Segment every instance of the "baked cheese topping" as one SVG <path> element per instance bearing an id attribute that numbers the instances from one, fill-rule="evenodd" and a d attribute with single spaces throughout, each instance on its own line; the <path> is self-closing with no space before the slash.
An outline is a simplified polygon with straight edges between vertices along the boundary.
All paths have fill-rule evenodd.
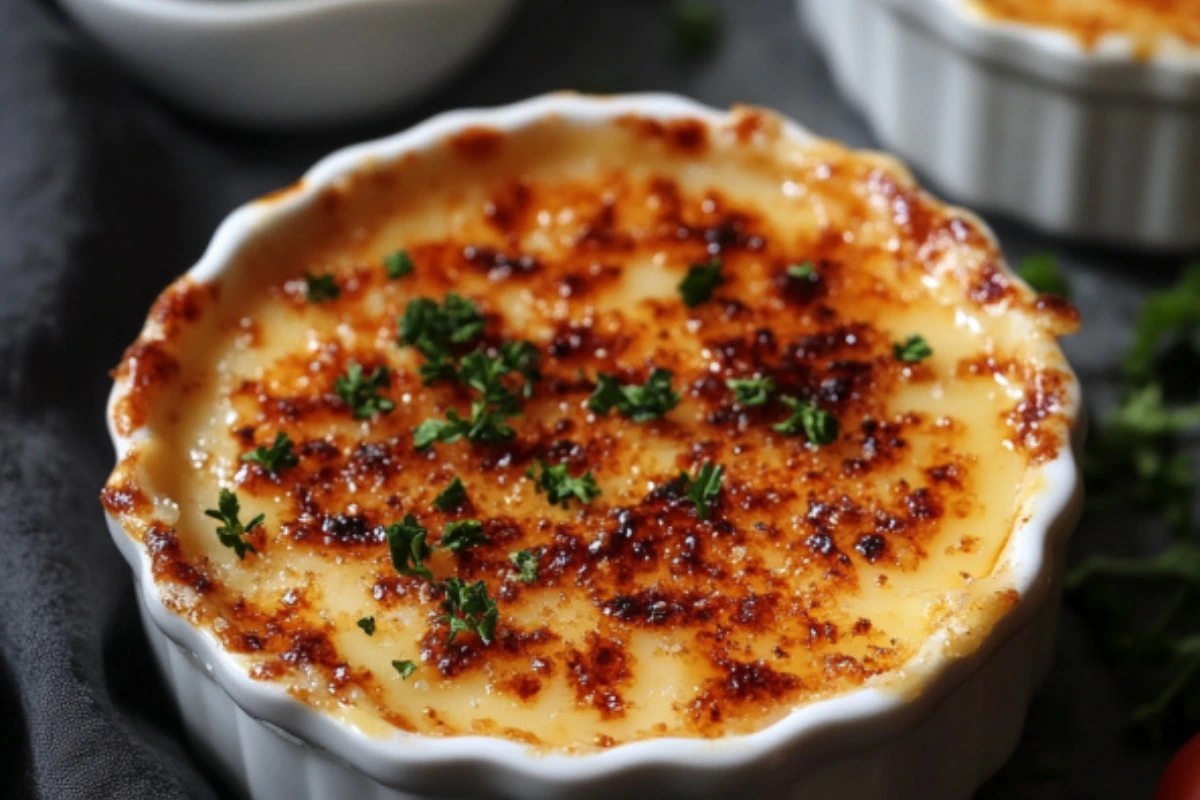
<path id="1" fill-rule="evenodd" d="M 1150 55 L 1166 40 L 1178 40 L 1190 46 L 1200 45 L 1200 0 L 972 0 L 973 4 L 987 15 L 1000 19 L 1065 30 L 1082 39 L 1088 46 L 1092 46 L 1105 36 L 1118 35 L 1131 37 L 1140 53 Z"/>
<path id="2" fill-rule="evenodd" d="M 116 373 L 122 392 L 111 413 L 122 435 L 143 430 L 103 491 L 104 506 L 149 553 L 165 602 L 241 657 L 251 675 L 372 733 L 503 736 L 548 751 L 581 752 L 659 736 L 716 737 L 759 730 L 800 706 L 870 685 L 903 689 L 907 664 L 940 630 L 954 630 L 946 650 L 968 653 L 1015 601 L 1003 550 L 1040 486 L 1040 467 L 1067 446 L 1077 389 L 1055 340 L 1076 325 L 1074 310 L 1055 298 L 1036 298 L 1009 276 L 992 241 L 973 218 L 923 195 L 895 162 L 821 141 L 797 142 L 767 112 L 739 109 L 725 124 L 633 118 L 583 127 L 552 118 L 511 133 L 472 128 L 432 150 L 364 168 L 286 222 L 260 230 L 216 283 L 180 281 L 165 293 Z"/>

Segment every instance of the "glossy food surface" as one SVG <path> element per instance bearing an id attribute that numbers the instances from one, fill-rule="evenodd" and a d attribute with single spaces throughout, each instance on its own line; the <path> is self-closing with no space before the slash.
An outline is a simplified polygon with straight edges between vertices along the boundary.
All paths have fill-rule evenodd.
<path id="1" fill-rule="evenodd" d="M 1144 54 L 1152 53 L 1164 40 L 1177 40 L 1192 46 L 1200 45 L 1200 0 L 970 0 L 970 4 L 986 14 L 1000 19 L 1062 29 L 1079 37 L 1090 47 L 1106 35 L 1123 35 L 1131 37 Z"/>
<path id="2" fill-rule="evenodd" d="M 633 118 L 587 127 L 552 119 L 512 133 L 472 128 L 431 151 L 368 167 L 296 215 L 260 233 L 215 284 L 178 283 L 164 294 L 119 368 L 113 426 L 123 436 L 141 432 L 102 494 L 106 508 L 149 550 L 167 604 L 219 638 L 259 680 L 281 682 L 298 698 L 375 733 L 490 734 L 569 753 L 662 736 L 715 737 L 761 729 L 798 706 L 871 684 L 906 691 L 905 666 L 942 631 L 941 655 L 967 654 L 1017 598 L 1005 576 L 1005 547 L 1039 487 L 1038 467 L 1065 448 L 1077 391 L 1054 338 L 1074 328 L 1075 312 L 1062 301 L 1035 297 L 1009 277 L 992 242 L 972 218 L 930 200 L 893 161 L 784 135 L 774 116 L 742 110 L 725 126 Z M 237 494 L 236 525 L 220 499 L 222 489 Z"/>

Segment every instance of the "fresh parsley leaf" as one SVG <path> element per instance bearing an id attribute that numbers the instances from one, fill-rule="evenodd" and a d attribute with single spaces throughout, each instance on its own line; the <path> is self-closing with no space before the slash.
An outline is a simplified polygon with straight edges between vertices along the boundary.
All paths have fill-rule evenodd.
<path id="1" fill-rule="evenodd" d="M 1169 407 L 1164 404 L 1161 386 L 1150 384 L 1128 394 L 1115 411 L 1089 438 L 1084 460 L 1084 469 L 1093 508 L 1100 502 L 1132 502 L 1142 509 L 1154 510 L 1178 533 L 1188 533 L 1191 528 L 1195 479 L 1192 459 L 1176 442 L 1178 436 L 1200 431 L 1200 405 Z"/>
<path id="2" fill-rule="evenodd" d="M 412 514 L 407 514 L 401 522 L 390 525 L 385 528 L 386 537 L 393 565 L 398 573 L 405 576 L 432 579 L 432 572 L 423 564 L 432 552 L 427 542 L 428 532 Z"/>
<path id="3" fill-rule="evenodd" d="M 429 419 L 423 422 L 413 430 L 414 449 L 425 449 L 436 442 L 447 443 L 454 443 L 465 437 L 471 442 L 488 444 L 506 441 L 515 436 L 515 430 L 505 422 L 511 412 L 493 409 L 485 400 L 476 400 L 472 405 L 472 413 L 470 419 L 464 419 L 453 408 L 448 411 L 446 420 Z"/>
<path id="4" fill-rule="evenodd" d="M 443 585 L 445 596 L 441 608 L 446 612 L 441 619 L 449 625 L 448 642 L 453 642 L 459 632 L 474 632 L 486 646 L 492 642 L 498 618 L 498 608 L 496 602 L 489 596 L 486 584 L 482 580 L 469 584 L 456 577 L 451 577 Z"/>
<path id="5" fill-rule="evenodd" d="M 521 550 L 510 553 L 509 560 L 517 570 L 517 579 L 522 582 L 527 583 L 531 583 L 537 580 L 539 565 L 537 556 L 529 550 Z"/>
<path id="6" fill-rule="evenodd" d="M 316 304 L 335 299 L 340 295 L 340 289 L 333 274 L 316 275 L 309 273 L 305 273 L 304 278 L 306 286 L 306 298 L 308 302 Z"/>
<path id="7" fill-rule="evenodd" d="M 1017 270 L 1020 277 L 1035 291 L 1041 294 L 1051 294 L 1066 298 L 1070 296 L 1070 285 L 1068 279 L 1061 269 L 1057 258 L 1051 254 L 1036 254 L 1024 258 L 1019 264 Z"/>
<path id="8" fill-rule="evenodd" d="M 839 433 L 839 423 L 834 415 L 813 405 L 785 395 L 780 400 L 791 409 L 791 416 L 786 420 L 773 426 L 774 431 L 787 435 L 796 435 L 802 433 L 810 443 L 820 446 L 829 444 L 836 440 Z"/>
<path id="9" fill-rule="evenodd" d="M 736 401 L 743 406 L 761 406 L 767 403 L 776 385 L 774 379 L 768 376 L 764 376 L 746 379 L 730 379 L 726 381 L 727 387 L 734 392 Z"/>
<path id="10" fill-rule="evenodd" d="M 1068 574 L 1065 587 L 1070 591 L 1078 590 L 1087 582 L 1103 577 L 1156 581 L 1179 581 L 1200 590 L 1200 541 L 1190 538 L 1178 540 L 1156 555 L 1143 558 L 1116 558 L 1104 555 L 1095 555 L 1085 560 Z"/>
<path id="11" fill-rule="evenodd" d="M 369 376 L 365 376 L 362 366 L 356 362 L 352 362 L 348 366 L 345 374 L 335 381 L 335 391 L 352 411 L 356 419 L 368 419 L 376 413 L 388 413 L 394 409 L 393 401 L 380 396 L 379 390 L 390 385 L 390 372 L 385 366 L 377 366 Z"/>
<path id="12" fill-rule="evenodd" d="M 799 281 L 813 281 L 816 277 L 816 268 L 814 263 L 810 261 L 800 263 L 791 265 L 787 267 L 786 274 L 789 278 Z"/>
<path id="13" fill-rule="evenodd" d="M 924 338 L 919 334 L 913 334 L 904 341 L 893 344 L 893 351 L 896 359 L 906 363 L 917 363 L 933 355 L 933 350 Z"/>
<path id="14" fill-rule="evenodd" d="M 469 421 L 462 419 L 454 409 L 450 409 L 447 413 L 447 420 L 433 419 L 426 420 L 413 429 L 414 449 L 423 450 L 437 442 L 448 443 L 453 443 L 458 441 L 466 434 L 470 427 Z"/>
<path id="15" fill-rule="evenodd" d="M 463 520 L 450 523 L 446 526 L 442 536 L 440 546 L 452 552 L 459 552 L 477 546 L 489 543 L 490 539 L 485 535 L 482 523 L 477 520 Z"/>
<path id="16" fill-rule="evenodd" d="M 720 39 L 723 21 L 721 12 L 717 4 L 712 0 L 676 0 L 672 10 L 672 35 L 677 53 L 686 58 L 698 59 L 710 55 L 715 49 Z"/>
<path id="17" fill-rule="evenodd" d="M 357 626 L 364 631 L 367 636 L 373 636 L 376 629 L 376 622 L 374 616 L 360 618 L 357 622 Z"/>
<path id="18" fill-rule="evenodd" d="M 708 301 L 712 296 L 716 288 L 724 282 L 722 274 L 722 262 L 719 258 L 715 258 L 708 263 L 692 265 L 684 279 L 677 286 L 685 305 L 690 308 Z"/>
<path id="19" fill-rule="evenodd" d="M 257 553 L 253 545 L 243 538 L 261 525 L 265 517 L 261 513 L 244 526 L 240 521 L 240 503 L 236 494 L 228 489 L 221 489 L 218 502 L 218 508 L 205 510 L 205 515 L 223 523 L 216 530 L 220 544 L 233 549 L 239 560 L 243 560 L 247 551 Z"/>
<path id="20" fill-rule="evenodd" d="M 417 298 L 409 302 L 399 324 L 401 342 L 417 348 L 423 355 L 432 360 L 445 359 L 448 355 L 451 347 L 469 344 L 480 336 L 484 330 L 485 320 L 473 302 L 451 291 L 446 295 L 442 304 L 427 298 Z"/>
<path id="21" fill-rule="evenodd" d="M 693 503 L 701 520 L 707 520 L 710 506 L 720 493 L 724 466 L 715 466 L 710 462 L 706 462 L 693 477 L 681 472 L 680 478 L 682 482 L 687 496 Z"/>
<path id="22" fill-rule="evenodd" d="M 249 463 L 257 463 L 273 475 L 277 475 L 285 469 L 295 466 L 300 462 L 294 451 L 292 442 L 285 432 L 279 431 L 276 436 L 271 448 L 260 446 L 250 452 L 241 455 L 240 460 Z"/>
<path id="23" fill-rule="evenodd" d="M 1193 351 L 1200 350 L 1200 263 L 1187 269 L 1178 284 L 1170 289 L 1150 294 L 1143 304 L 1135 327 L 1133 342 L 1126 354 L 1123 366 L 1126 379 L 1134 385 L 1142 385 L 1154 379 L 1159 356 L 1173 340 L 1187 342 Z"/>
<path id="24" fill-rule="evenodd" d="M 389 279 L 397 279 L 413 273 L 414 269 L 414 263 L 410 255 L 407 250 L 399 250 L 384 257 L 384 264 Z"/>
<path id="25" fill-rule="evenodd" d="M 411 660 L 393 660 L 392 665 L 401 677 L 404 681 L 417 671 L 417 664 Z"/>
<path id="26" fill-rule="evenodd" d="M 464 486 L 460 478 L 455 476 L 447 487 L 434 499 L 434 507 L 438 510 L 444 512 L 452 512 L 460 508 L 467 503 L 468 497 Z"/>
<path id="27" fill-rule="evenodd" d="M 574 498 L 587 505 L 601 493 L 590 470 L 578 478 L 572 478 L 568 473 L 568 465 L 562 464 L 552 466 L 540 461 L 541 473 L 535 484 L 537 491 L 545 491 L 551 504 L 568 508 L 570 499 Z M 527 472 L 527 477 L 535 478 L 536 470 L 532 465 Z"/>
<path id="28" fill-rule="evenodd" d="M 672 373 L 666 369 L 654 368 L 644 386 L 621 385 L 614 376 L 603 374 L 598 375 L 597 387 L 587 401 L 588 409 L 602 416 L 607 415 L 614 407 L 624 416 L 636 422 L 644 422 L 662 417 L 678 404 L 680 396 L 671 389 Z"/>

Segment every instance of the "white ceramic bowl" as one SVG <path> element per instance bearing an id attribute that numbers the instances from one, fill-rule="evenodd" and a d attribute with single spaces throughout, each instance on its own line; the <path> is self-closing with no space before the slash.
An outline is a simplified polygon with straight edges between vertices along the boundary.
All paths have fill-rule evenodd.
<path id="1" fill-rule="evenodd" d="M 801 17 L 825 54 L 840 90 L 861 110 L 881 141 L 929 176 L 936 185 L 967 205 L 1006 213 L 1049 233 L 1087 240 L 1167 250 L 1200 248 L 1200 50 L 1167 44 L 1151 59 L 1138 58 L 1129 39 L 1109 36 L 1090 51 L 1068 33 L 990 20 L 971 10 L 966 0 L 798 0 Z"/>
<path id="2" fill-rule="evenodd" d="M 217 638 L 167 609 L 160 600 L 146 549 L 109 516 L 110 533 L 133 570 L 148 636 L 197 750 L 233 784 L 258 800 L 411 800 L 436 797 L 557 800 L 755 797 L 764 800 L 807 797 L 955 800 L 968 796 L 1009 757 L 1018 739 L 1028 702 L 1049 661 L 1058 604 L 1065 542 L 1077 518 L 1081 492 L 1075 452 L 1078 436 L 1041 468 L 1044 488 L 1020 508 L 1021 523 L 1000 554 L 1019 599 L 971 655 L 951 658 L 945 653 L 947 638 L 937 633 L 903 669 L 924 687 L 916 693 L 868 687 L 799 708 L 781 721 L 757 733 L 713 740 L 661 739 L 636 742 L 587 755 L 536 755 L 512 741 L 480 737 L 425 737 L 406 733 L 377 739 L 293 699 L 280 684 L 251 680 L 244 665 L 222 648 Z M 441 144 L 448 137 L 474 125 L 513 131 L 552 115 L 584 127 L 632 114 L 662 120 L 692 118 L 712 125 L 731 124 L 732 116 L 672 95 L 631 95 L 602 99 L 559 94 L 490 110 L 459 111 L 441 115 L 397 136 L 345 149 L 320 162 L 291 190 L 248 204 L 227 218 L 188 278 L 200 284 L 218 277 L 244 248 L 269 239 L 277 224 L 313 204 L 325 190 L 358 170 Z M 119 459 L 147 432 L 145 428 L 123 437 L 113 424 L 115 405 L 131 388 L 119 379 L 110 398 L 110 431 Z M 804 143 L 812 136 L 789 123 L 783 134 Z M 1071 384 L 1069 414 L 1078 421 L 1078 386 Z"/>
<path id="3" fill-rule="evenodd" d="M 386 112 L 421 96 L 463 66 L 496 32 L 517 4 L 517 0 L 60 0 L 70 15 L 136 76 L 186 109 L 230 124 L 262 128 L 323 125 L 346 122 Z"/>

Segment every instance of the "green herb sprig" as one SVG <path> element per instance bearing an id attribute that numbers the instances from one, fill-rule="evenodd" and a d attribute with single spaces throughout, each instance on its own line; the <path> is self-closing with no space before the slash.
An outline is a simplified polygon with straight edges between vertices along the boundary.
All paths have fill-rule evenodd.
<path id="1" fill-rule="evenodd" d="M 678 404 L 680 397 L 671 387 L 673 375 L 669 370 L 654 368 L 643 386 L 622 385 L 615 376 L 601 373 L 598 377 L 596 388 L 587 401 L 588 409 L 603 417 L 614 409 L 627 418 L 639 423 L 661 418 Z"/>
<path id="2" fill-rule="evenodd" d="M 677 287 L 685 305 L 690 308 L 697 306 L 710 300 L 717 287 L 724 282 L 722 271 L 722 261 L 717 257 L 706 263 L 692 265 L 689 269 L 687 274 Z"/>
<path id="3" fill-rule="evenodd" d="M 218 501 L 218 508 L 205 510 L 205 515 L 222 523 L 216 531 L 220 543 L 233 550 L 239 560 L 243 560 L 247 552 L 257 553 L 255 547 L 243 538 L 263 524 L 264 514 L 256 516 L 244 525 L 240 522 L 240 501 L 235 493 L 227 489 L 221 489 Z"/>
<path id="4" fill-rule="evenodd" d="M 685 473 L 681 473 L 680 477 L 686 496 L 693 502 L 700 520 L 707 520 L 710 506 L 716 499 L 720 493 L 724 467 L 714 465 L 710 462 L 705 462 L 693 477 Z"/>
<path id="5" fill-rule="evenodd" d="M 748 407 L 761 406 L 766 404 L 775 390 L 776 385 L 774 379 L 768 376 L 745 379 L 730 379 L 726 381 L 727 388 L 734 392 L 735 399 L 740 405 Z"/>
<path id="6" fill-rule="evenodd" d="M 894 343 L 893 352 L 896 359 L 902 362 L 913 364 L 918 363 L 933 355 L 933 350 L 926 340 L 919 334 L 913 334 L 903 341 Z"/>
<path id="7" fill-rule="evenodd" d="M 333 274 L 327 274 L 315 275 L 307 272 L 304 276 L 306 292 L 306 298 L 309 303 L 318 304 L 335 299 L 339 296 L 341 291 Z"/>
<path id="8" fill-rule="evenodd" d="M 840 426 L 836 416 L 814 405 L 789 396 L 785 396 L 780 399 L 791 411 L 789 418 L 773 426 L 773 430 L 784 435 L 796 435 L 803 434 L 810 443 L 819 446 L 829 445 L 836 440 L 840 431 Z"/>
<path id="9" fill-rule="evenodd" d="M 593 474 L 589 471 L 577 478 L 571 477 L 566 464 L 550 465 L 543 461 L 539 463 L 540 476 L 534 466 L 530 466 L 526 474 L 529 478 L 534 479 L 537 492 L 545 491 L 549 502 L 553 505 L 559 505 L 563 508 L 567 508 L 572 498 L 586 505 L 600 495 L 601 491 L 595 481 Z"/>
<path id="10" fill-rule="evenodd" d="M 1186 270 L 1176 287 L 1149 295 L 1141 308 L 1129 349 L 1124 356 L 1122 400 L 1090 437 L 1083 461 L 1088 498 L 1085 514 L 1110 516 L 1121 509 L 1137 508 L 1159 519 L 1173 534 L 1173 541 L 1154 555 L 1127 557 L 1098 554 L 1085 559 L 1067 575 L 1067 587 L 1074 602 L 1081 608 L 1110 660 L 1121 666 L 1129 684 L 1144 700 L 1131 715 L 1130 723 L 1157 738 L 1171 723 L 1181 723 L 1183 730 L 1195 730 L 1200 723 L 1200 560 L 1200 533 L 1191 514 L 1197 491 L 1194 463 L 1188 448 L 1200 434 L 1200 405 L 1194 378 L 1200 359 L 1200 264 Z M 1190 390 L 1185 398 L 1175 399 L 1175 386 Z M 1128 591 L 1129 584 L 1136 584 L 1140 591 Z"/>
<path id="11" fill-rule="evenodd" d="M 240 456 L 242 462 L 258 464 L 271 474 L 276 476 L 284 470 L 299 464 L 299 457 L 294 453 L 293 443 L 285 432 L 279 431 L 276 436 L 273 444 L 269 447 L 260 446 L 255 449 Z"/>
<path id="12" fill-rule="evenodd" d="M 498 608 L 495 600 L 489 596 L 486 584 L 482 581 L 467 583 L 456 577 L 451 577 L 443 585 L 445 596 L 442 606 L 444 613 L 442 620 L 449 625 L 449 642 L 453 642 L 457 635 L 462 632 L 474 632 L 486 646 L 493 641 L 495 628 L 498 620 Z"/>
<path id="13" fill-rule="evenodd" d="M 348 366 L 344 375 L 336 379 L 334 387 L 335 391 L 352 412 L 356 419 L 367 419 L 378 413 L 389 413 L 396 407 L 393 401 L 382 396 L 380 390 L 390 385 L 390 372 L 387 367 L 377 366 L 368 377 L 360 363 L 352 362 Z"/>

